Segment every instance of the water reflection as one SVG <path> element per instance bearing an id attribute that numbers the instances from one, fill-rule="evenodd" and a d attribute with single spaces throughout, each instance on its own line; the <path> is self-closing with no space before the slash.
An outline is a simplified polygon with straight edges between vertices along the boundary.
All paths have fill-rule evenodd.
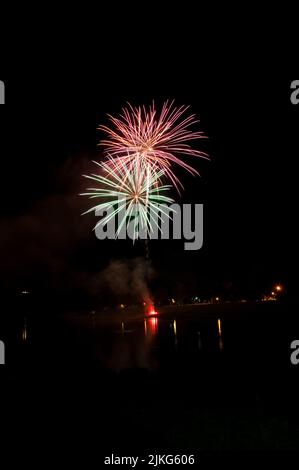
<path id="1" fill-rule="evenodd" d="M 175 337 L 177 337 L 177 326 L 176 319 L 174 319 L 173 324 L 173 328 Z"/>
<path id="2" fill-rule="evenodd" d="M 88 355 L 92 355 L 101 367 L 118 371 L 136 369 L 158 370 L 165 368 L 175 368 L 179 364 L 185 364 L 189 367 L 197 361 L 216 351 L 224 350 L 223 335 L 223 319 L 215 317 L 211 319 L 185 318 L 158 315 L 149 317 L 129 318 L 119 318 L 115 321 L 108 323 L 100 322 L 96 315 L 90 315 L 85 324 L 85 318 L 80 319 L 82 327 L 80 328 L 81 334 L 80 338 L 82 349 Z M 30 331 L 28 331 L 28 322 L 25 317 L 18 334 L 19 340 L 25 346 L 32 340 Z M 225 346 L 230 348 L 230 342 Z"/>
<path id="3" fill-rule="evenodd" d="M 223 320 L 219 318 L 198 321 L 197 319 L 190 321 L 189 319 L 182 321 L 175 318 L 164 318 L 160 315 L 133 320 L 119 321 L 117 329 L 108 327 L 98 327 L 95 338 L 98 361 L 104 366 L 118 371 L 139 368 L 153 370 L 175 366 L 176 362 L 187 361 L 188 366 L 201 358 L 203 350 L 208 354 L 216 350 L 224 350 L 223 333 Z"/>
<path id="4" fill-rule="evenodd" d="M 28 338 L 27 321 L 25 317 L 24 322 L 24 323 L 21 334 L 22 340 L 22 341 L 26 342 L 28 339 Z"/>
<path id="5" fill-rule="evenodd" d="M 175 318 L 173 321 L 173 325 L 174 339 L 175 348 L 176 350 L 178 345 L 177 334 L 177 323 Z"/>
<path id="6" fill-rule="evenodd" d="M 150 331 L 152 335 L 155 335 L 157 333 L 158 329 L 158 320 L 155 316 L 154 318 L 150 318 L 149 321 Z"/>
<path id="7" fill-rule="evenodd" d="M 149 339 L 157 334 L 158 330 L 158 318 L 156 317 L 153 317 L 149 318 L 145 318 L 144 321 L 144 333 L 146 338 Z"/>
<path id="8" fill-rule="evenodd" d="M 218 329 L 219 346 L 219 349 L 222 350 L 223 350 L 223 346 L 222 331 L 222 324 L 221 319 L 218 319 L 217 323 Z"/>

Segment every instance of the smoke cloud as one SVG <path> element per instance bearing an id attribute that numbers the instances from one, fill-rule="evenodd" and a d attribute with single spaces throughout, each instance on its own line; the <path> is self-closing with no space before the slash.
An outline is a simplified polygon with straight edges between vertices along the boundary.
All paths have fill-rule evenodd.
<path id="1" fill-rule="evenodd" d="M 108 287 L 111 292 L 117 296 L 124 296 L 129 297 L 138 301 L 142 301 L 148 304 L 152 301 L 148 284 L 154 273 L 152 268 L 144 258 L 139 257 L 131 260 L 115 260 L 111 261 L 101 274 L 101 278 L 104 284 Z"/>

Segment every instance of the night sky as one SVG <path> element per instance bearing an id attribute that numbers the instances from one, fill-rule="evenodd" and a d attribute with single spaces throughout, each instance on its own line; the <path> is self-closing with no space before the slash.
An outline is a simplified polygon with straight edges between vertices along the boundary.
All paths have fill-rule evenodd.
<path id="1" fill-rule="evenodd" d="M 1 289 L 30 289 L 34 291 L 49 289 L 54 292 L 72 292 L 78 289 L 92 293 L 96 293 L 100 272 L 114 259 L 130 259 L 144 254 L 143 247 L 126 241 L 98 241 L 93 232 L 94 216 L 79 216 L 89 205 L 90 201 L 77 195 L 87 186 L 81 175 L 95 170 L 91 160 L 101 158 L 101 150 L 96 146 L 102 135 L 96 128 L 98 124 L 107 122 L 106 113 L 118 113 L 127 101 L 135 105 L 150 104 L 153 98 L 158 105 L 167 99 L 175 99 L 177 104 L 188 104 L 200 120 L 200 128 L 209 139 L 198 143 L 199 148 L 209 152 L 211 162 L 193 161 L 202 178 L 195 178 L 182 172 L 182 180 L 186 189 L 180 202 L 204 203 L 204 246 L 200 251 L 185 252 L 181 241 L 154 241 L 150 243 L 150 255 L 155 273 L 152 283 L 155 291 L 173 295 L 179 291 L 186 295 L 196 294 L 209 295 L 217 292 L 236 293 L 240 296 L 258 296 L 274 282 L 283 282 L 291 294 L 296 288 L 297 177 L 299 107 L 290 103 L 290 83 L 298 77 L 278 59 L 269 64 L 263 55 L 249 54 L 240 58 L 237 52 L 230 56 L 210 56 L 208 61 L 199 54 L 160 57 L 158 62 L 151 55 L 146 63 L 139 59 L 128 64 L 120 51 L 111 64 L 103 60 L 87 65 L 79 62 L 71 68 L 21 67 L 16 74 L 11 68 L 2 78 L 6 85 L 6 105 L 0 108 L 2 173 L 1 192 L 2 207 L 0 240 L 1 246 Z"/>

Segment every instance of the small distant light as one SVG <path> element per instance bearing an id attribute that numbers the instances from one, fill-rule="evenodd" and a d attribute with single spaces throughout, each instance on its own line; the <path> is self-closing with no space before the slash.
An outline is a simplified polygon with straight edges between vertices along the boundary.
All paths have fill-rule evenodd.
<path id="1" fill-rule="evenodd" d="M 219 297 L 215 297 L 217 298 L 214 300 L 219 301 Z"/>
<path id="2" fill-rule="evenodd" d="M 280 285 L 276 285 L 275 289 L 278 291 L 281 291 L 282 289 L 282 287 Z"/>
<path id="3" fill-rule="evenodd" d="M 271 295 L 274 296 L 275 294 L 274 290 L 273 292 L 272 290 Z"/>

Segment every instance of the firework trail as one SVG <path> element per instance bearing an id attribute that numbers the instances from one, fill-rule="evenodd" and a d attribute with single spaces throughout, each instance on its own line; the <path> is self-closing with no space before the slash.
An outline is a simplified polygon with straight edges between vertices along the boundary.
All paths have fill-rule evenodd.
<path id="1" fill-rule="evenodd" d="M 170 218 L 169 211 L 163 209 L 163 204 L 173 203 L 173 199 L 161 194 L 168 190 L 171 186 L 161 184 L 161 178 L 164 172 L 155 165 L 146 164 L 143 160 L 135 160 L 134 165 L 127 166 L 123 164 L 118 164 L 116 158 L 108 157 L 107 161 L 101 163 L 93 162 L 100 167 L 100 174 L 84 175 L 87 178 L 97 182 L 101 186 L 97 187 L 86 188 L 88 192 L 81 194 L 93 198 L 98 198 L 104 201 L 86 211 L 84 214 L 94 211 L 101 210 L 107 211 L 107 215 L 100 220 L 95 228 L 100 225 L 104 225 L 119 214 L 121 217 L 115 237 L 117 237 L 124 225 L 128 226 L 133 218 L 133 240 L 137 239 L 140 228 L 145 230 L 149 237 L 153 230 L 154 223 L 161 232 L 161 230 L 157 220 L 161 218 L 160 212 Z"/>
<path id="2" fill-rule="evenodd" d="M 112 169 L 125 167 L 129 170 L 134 168 L 136 160 L 140 160 L 145 164 L 163 171 L 164 176 L 168 178 L 178 191 L 182 185 L 172 168 L 175 164 L 183 168 L 193 175 L 199 175 L 198 171 L 184 161 L 183 158 L 190 156 L 210 159 L 205 153 L 190 146 L 189 142 L 204 138 L 203 132 L 190 129 L 197 121 L 194 114 L 187 115 L 188 106 L 175 107 L 174 102 L 165 101 L 159 114 L 153 105 L 148 107 L 134 107 L 128 103 L 128 108 L 123 108 L 122 113 L 119 117 L 109 116 L 112 126 L 110 127 L 102 125 L 98 128 L 106 133 L 107 137 L 100 142 L 109 158 L 109 163 Z"/>

